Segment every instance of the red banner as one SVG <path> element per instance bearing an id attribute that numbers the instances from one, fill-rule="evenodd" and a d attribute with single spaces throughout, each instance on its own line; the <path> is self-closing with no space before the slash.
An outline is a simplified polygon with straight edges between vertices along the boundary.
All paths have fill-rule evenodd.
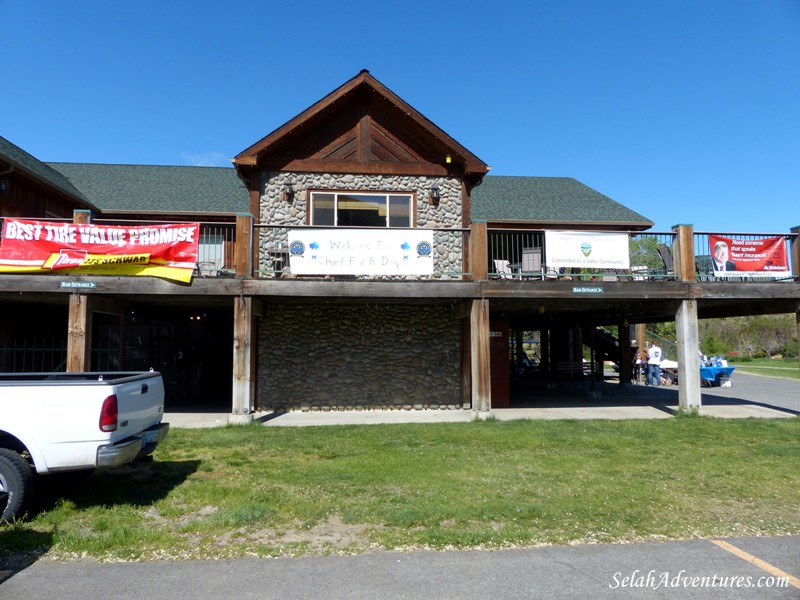
<path id="1" fill-rule="evenodd" d="M 779 278 L 786 278 L 791 277 L 785 238 L 780 236 L 756 239 L 744 239 L 732 238 L 719 235 L 709 235 L 709 250 L 711 254 L 712 267 L 714 275 L 721 277 L 732 277 L 753 276 Z"/>
<path id="2" fill-rule="evenodd" d="M 0 272 L 13 273 L 40 273 L 126 275 L 144 275 L 161 277 L 189 283 L 197 261 L 200 225 L 196 223 L 111 226 L 88 224 L 63 223 L 5 218 L 0 246 Z"/>

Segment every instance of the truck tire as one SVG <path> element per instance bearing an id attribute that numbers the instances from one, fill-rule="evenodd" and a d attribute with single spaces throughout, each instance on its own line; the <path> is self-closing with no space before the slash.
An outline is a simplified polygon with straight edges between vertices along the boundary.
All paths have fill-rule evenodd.
<path id="1" fill-rule="evenodd" d="M 23 515 L 33 490 L 34 478 L 32 470 L 27 461 L 17 453 L 8 449 L 0 448 L 0 507 L 3 511 L 0 515 L 0 521 L 8 521 L 16 517 Z"/>

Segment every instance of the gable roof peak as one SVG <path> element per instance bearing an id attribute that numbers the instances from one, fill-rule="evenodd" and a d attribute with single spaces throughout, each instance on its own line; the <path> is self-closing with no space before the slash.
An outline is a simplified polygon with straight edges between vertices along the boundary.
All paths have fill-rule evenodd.
<path id="1" fill-rule="evenodd" d="M 461 175 L 476 184 L 488 171 L 490 167 L 378 80 L 366 69 L 362 69 L 358 74 L 236 156 L 233 161 L 237 169 L 263 168 L 268 157 L 280 164 L 309 167 L 313 161 L 315 169 L 324 169 L 324 160 L 333 158 L 333 150 L 339 150 L 335 157 L 339 170 L 351 165 L 354 173 L 368 166 L 371 173 L 388 155 L 382 150 L 376 156 L 369 153 L 370 135 L 395 136 L 390 143 L 399 150 L 391 161 L 412 164 L 408 159 L 409 154 L 420 153 L 416 160 L 428 161 L 429 165 L 445 174 L 450 173 L 457 164 Z"/>

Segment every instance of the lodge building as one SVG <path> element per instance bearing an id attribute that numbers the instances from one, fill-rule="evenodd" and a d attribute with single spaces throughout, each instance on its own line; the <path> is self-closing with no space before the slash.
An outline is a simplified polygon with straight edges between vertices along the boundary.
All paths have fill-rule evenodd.
<path id="1" fill-rule="evenodd" d="M 787 277 L 718 278 L 708 271 L 708 234 L 680 224 L 668 232 L 651 232 L 652 221 L 574 179 L 562 177 L 510 177 L 489 175 L 490 167 L 365 70 L 234 157 L 233 168 L 44 163 L 0 137 L 0 217 L 100 224 L 200 223 L 201 236 L 195 273 L 188 284 L 152 277 L 73 274 L 0 274 L 0 371 L 160 370 L 167 384 L 167 410 L 230 408 L 232 422 L 246 422 L 256 410 L 496 409 L 515 402 L 509 369 L 528 338 L 536 338 L 541 386 L 525 388 L 530 397 L 555 385 L 592 388 L 609 360 L 619 365 L 621 386 L 630 382 L 633 354 L 644 342 L 646 323 L 676 321 L 681 407 L 700 406 L 697 319 L 742 315 L 800 313 L 800 232 L 734 234 L 745 239 L 768 236 L 783 238 L 788 249 Z M 625 268 L 553 269 L 551 236 L 555 232 L 623 235 L 631 253 Z"/>

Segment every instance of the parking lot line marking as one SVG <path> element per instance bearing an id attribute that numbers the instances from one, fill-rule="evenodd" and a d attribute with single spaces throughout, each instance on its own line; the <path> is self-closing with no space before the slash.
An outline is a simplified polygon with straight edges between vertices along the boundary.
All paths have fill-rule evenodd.
<path id="1" fill-rule="evenodd" d="M 729 543 L 722 540 L 710 540 L 712 543 L 725 550 L 760 568 L 774 576 L 784 578 L 793 586 L 800 589 L 800 579 L 789 574 L 766 562 L 748 553 Z"/>

